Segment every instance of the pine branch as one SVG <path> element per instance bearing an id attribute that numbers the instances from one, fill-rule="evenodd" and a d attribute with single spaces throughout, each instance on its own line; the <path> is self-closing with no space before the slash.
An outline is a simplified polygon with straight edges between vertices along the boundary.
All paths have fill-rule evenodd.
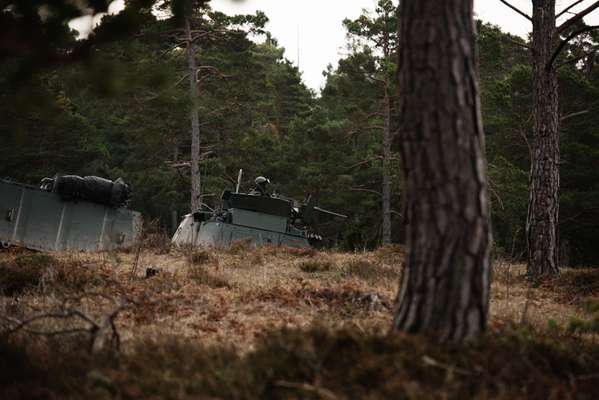
<path id="1" fill-rule="evenodd" d="M 571 9 L 577 5 L 585 1 L 586 0 L 579 0 L 577 1 L 576 1 L 557 14 L 555 18 L 557 19 L 561 16 L 566 13 Z"/>
<path id="2" fill-rule="evenodd" d="M 585 9 L 574 15 L 574 16 L 567 20 L 557 28 L 557 33 L 560 34 L 566 31 L 573 26 L 587 15 L 599 7 L 599 2 L 598 0 Z"/>
<path id="3" fill-rule="evenodd" d="M 584 55 L 573 58 L 563 62 L 555 66 L 555 70 L 557 70 L 564 66 L 575 63 L 583 59 L 589 55 L 590 54 L 586 53 Z"/>
<path id="4" fill-rule="evenodd" d="M 382 159 L 382 156 L 375 156 L 364 160 L 363 160 L 350 166 L 346 167 L 348 169 L 352 169 L 362 165 L 367 164 L 374 161 Z"/>
<path id="5" fill-rule="evenodd" d="M 173 86 L 174 87 L 178 86 L 179 84 L 187 78 L 189 77 L 189 73 L 187 73 L 183 75 Z"/>
<path id="6" fill-rule="evenodd" d="M 532 17 L 517 8 L 508 2 L 504 0 L 498 0 L 502 3 L 517 13 L 524 17 L 530 21 L 532 21 Z"/>
<path id="7" fill-rule="evenodd" d="M 362 192 L 374 194 L 378 196 L 382 197 L 382 193 L 379 192 L 374 190 L 362 188 L 349 188 L 350 191 Z"/>
<path id="8" fill-rule="evenodd" d="M 593 48 L 592 50 L 588 51 L 583 54 L 572 59 L 567 60 L 559 64 L 555 67 L 556 70 L 566 65 L 570 64 L 575 63 L 585 58 L 594 54 L 596 54 L 599 49 L 599 48 Z"/>
<path id="9" fill-rule="evenodd" d="M 513 44 L 531 51 L 534 49 L 532 47 L 524 43 L 523 43 L 511 38 L 506 38 L 507 41 Z"/>
<path id="10" fill-rule="evenodd" d="M 545 67 L 548 72 L 552 67 L 555 61 L 561 52 L 568 43 L 573 39 L 579 35 L 586 32 L 599 28 L 599 25 L 595 25 L 591 26 L 588 26 L 573 32 L 565 39 L 561 41 L 561 42 L 552 55 Z M 596 5 L 599 7 L 599 0 Z"/>
<path id="11" fill-rule="evenodd" d="M 221 72 L 220 69 L 214 66 L 206 65 L 202 65 L 197 67 L 196 78 L 196 80 L 198 80 L 197 73 L 198 75 L 201 70 L 206 70 L 221 77 L 222 78 L 230 78 L 235 76 L 233 75 L 228 75 Z"/>
<path id="12" fill-rule="evenodd" d="M 583 215 L 588 213 L 592 213 L 598 211 L 599 211 L 599 208 L 595 207 L 593 208 L 583 209 L 583 210 L 567 218 L 560 219 L 559 224 L 563 225 L 577 219 Z"/>
<path id="13" fill-rule="evenodd" d="M 590 111 L 588 110 L 583 110 L 581 111 L 575 112 L 565 115 L 560 118 L 560 122 L 562 122 L 568 119 L 578 116 L 586 114 Z"/>

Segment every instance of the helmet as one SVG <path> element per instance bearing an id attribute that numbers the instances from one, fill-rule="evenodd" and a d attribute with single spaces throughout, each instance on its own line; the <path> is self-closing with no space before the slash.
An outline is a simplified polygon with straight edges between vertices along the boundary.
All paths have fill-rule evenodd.
<path id="1" fill-rule="evenodd" d="M 271 183 L 269 179 L 262 176 L 260 176 L 255 179 L 255 184 L 258 185 L 263 185 Z"/>

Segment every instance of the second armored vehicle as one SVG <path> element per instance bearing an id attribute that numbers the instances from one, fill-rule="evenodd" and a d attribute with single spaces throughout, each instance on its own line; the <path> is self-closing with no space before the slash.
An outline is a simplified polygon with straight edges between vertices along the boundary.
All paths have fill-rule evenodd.
<path id="1" fill-rule="evenodd" d="M 220 247 L 229 245 L 236 241 L 245 240 L 256 246 L 269 245 L 295 247 L 307 247 L 322 240 L 315 230 L 318 223 L 324 220 L 348 218 L 346 216 L 319 208 L 310 200 L 302 203 L 280 196 L 261 195 L 261 191 L 254 190 L 250 194 L 225 191 L 221 198 L 222 203 L 220 207 L 213 211 L 200 210 L 185 216 L 174 235 L 172 239 L 173 244 L 181 245 L 188 244 L 203 247 Z"/>

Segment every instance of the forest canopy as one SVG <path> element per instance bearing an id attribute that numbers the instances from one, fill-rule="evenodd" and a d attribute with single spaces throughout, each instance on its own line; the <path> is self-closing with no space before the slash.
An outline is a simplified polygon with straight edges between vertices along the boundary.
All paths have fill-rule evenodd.
<path id="1" fill-rule="evenodd" d="M 175 31 L 181 27 L 177 17 L 158 19 L 151 11 L 151 2 L 130 1 L 121 13 L 104 17 L 100 26 L 85 40 L 79 40 L 64 22 L 81 12 L 67 6 L 54 10 L 55 19 L 41 19 L 36 11 L 36 2 L 16 2 L 2 11 L 2 61 L 0 65 L 0 176 L 36 185 L 44 177 L 59 173 L 124 178 L 135 189 L 130 207 L 142 212 L 147 220 L 157 220 L 169 232 L 172 212 L 189 213 L 190 168 L 176 166 L 188 163 L 191 146 L 189 110 L 197 106 L 202 136 L 200 151 L 201 192 L 207 205 L 214 206 L 223 190 L 233 188 L 239 168 L 244 168 L 243 189 L 250 189 L 254 176 L 269 176 L 276 191 L 301 200 L 311 193 L 322 206 L 350 216 L 342 229 L 328 232 L 329 243 L 347 249 L 375 248 L 384 240 L 381 225 L 384 170 L 385 101 L 389 103 L 391 140 L 388 158 L 392 242 L 404 242 L 399 146 L 395 136 L 401 116 L 397 110 L 396 44 L 390 42 L 387 51 L 380 47 L 382 37 L 395 35 L 395 21 L 388 22 L 383 1 L 378 9 L 346 23 L 350 53 L 325 71 L 326 81 L 321 93 L 315 93 L 303 84 L 301 73 L 271 34 L 265 30 L 267 15 L 227 16 L 202 5 L 200 16 L 193 21 L 193 29 L 209 33 L 195 41 L 199 72 L 197 101 L 191 101 L 186 83 L 186 54 Z M 516 259 L 525 259 L 526 243 L 525 231 L 532 132 L 532 73 L 527 42 L 492 25 L 478 22 L 477 36 L 479 73 L 485 130 L 495 251 Z M 599 38 L 591 31 L 567 44 L 559 70 L 561 136 L 560 261 L 566 265 L 590 265 L 599 262 L 599 250 L 593 241 L 599 234 L 599 75 L 595 53 L 589 53 Z M 105 10 L 106 2 L 89 2 L 98 11 Z M 31 26 L 28 36 L 21 33 L 24 21 Z M 15 42 L 10 35 L 26 38 Z"/>

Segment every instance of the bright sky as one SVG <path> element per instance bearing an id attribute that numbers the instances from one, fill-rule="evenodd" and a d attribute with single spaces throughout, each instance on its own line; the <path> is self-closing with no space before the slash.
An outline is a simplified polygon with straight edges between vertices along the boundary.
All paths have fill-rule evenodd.
<path id="1" fill-rule="evenodd" d="M 249 14 L 259 10 L 264 11 L 270 20 L 267 28 L 286 50 L 285 57 L 297 64 L 299 54 L 299 63 L 305 84 L 318 92 L 324 82 L 322 72 L 330 62 L 334 67 L 337 62 L 345 53 L 345 32 L 341 22 L 345 18 L 356 18 L 364 8 L 372 10 L 378 0 L 212 0 L 211 4 L 214 9 L 230 14 Z M 497 0 L 475 0 L 475 11 L 478 17 L 484 21 L 499 25 L 505 31 L 525 37 L 531 29 L 530 22 L 508 8 Z M 81 32 L 88 30 L 92 21 L 92 17 L 84 17 L 72 22 L 71 26 Z M 531 0 L 510 0 L 511 4 L 531 15 Z M 109 12 L 119 12 L 124 6 L 124 0 L 116 0 L 110 5 Z M 587 23 L 599 24 L 599 9 L 584 18 Z M 576 0 L 557 0 L 557 11 L 562 10 Z M 587 0 L 571 10 L 575 12 L 586 8 L 592 1 Z M 558 24 L 569 16 L 565 15 L 558 20 Z"/>

